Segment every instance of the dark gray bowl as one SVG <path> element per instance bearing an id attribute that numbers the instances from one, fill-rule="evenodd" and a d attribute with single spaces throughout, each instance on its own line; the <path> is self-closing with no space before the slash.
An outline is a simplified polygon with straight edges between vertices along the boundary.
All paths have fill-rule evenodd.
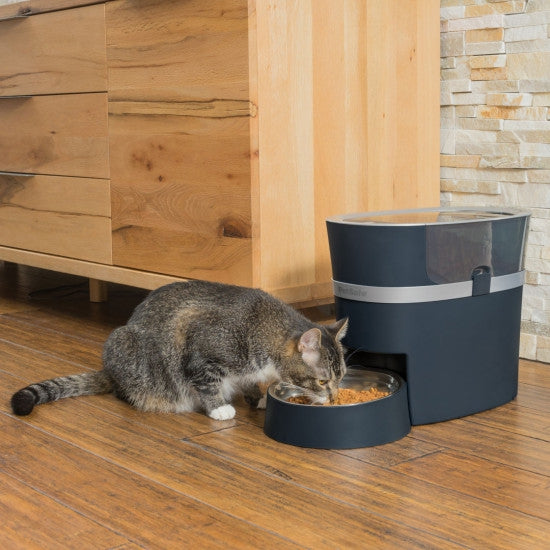
<path id="1" fill-rule="evenodd" d="M 290 397 L 304 394 L 301 388 L 281 382 L 272 385 L 268 388 L 264 429 L 265 434 L 280 442 L 310 448 L 339 449 L 367 447 L 388 443 L 401 438 L 408 434 L 411 427 L 409 414 L 406 382 L 398 375 L 390 371 L 358 368 L 350 368 L 341 383 L 340 387 L 361 390 L 373 387 L 391 392 L 388 396 L 368 402 L 347 405 L 327 406 L 291 403 L 286 400 Z"/>

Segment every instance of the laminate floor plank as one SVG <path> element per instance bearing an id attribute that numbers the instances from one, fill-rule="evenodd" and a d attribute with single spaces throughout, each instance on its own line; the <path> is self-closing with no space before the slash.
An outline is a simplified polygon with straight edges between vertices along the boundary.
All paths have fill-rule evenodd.
<path id="1" fill-rule="evenodd" d="M 53 354 L 62 359 L 88 366 L 93 361 L 97 367 L 101 369 L 101 361 L 102 345 L 92 342 L 81 336 L 62 333 L 50 328 L 35 325 L 12 318 L 0 315 L 0 339 L 17 342 L 19 345 Z"/>
<path id="2" fill-rule="evenodd" d="M 90 342 L 102 346 L 110 333 L 118 324 L 112 323 L 108 323 L 102 319 L 96 320 L 86 315 L 81 318 L 76 317 L 73 312 L 63 312 L 56 310 L 39 309 L 35 309 L 20 311 L 4 316 L 5 321 L 12 319 L 16 322 L 31 324 L 37 330 L 52 329 L 58 334 L 68 335 L 74 337 L 84 337 Z"/>
<path id="3" fill-rule="evenodd" d="M 548 419 L 548 414 L 533 408 L 519 405 L 515 400 L 502 406 L 465 418 L 469 422 L 480 424 L 507 432 L 546 441 L 550 443 L 550 423 Z"/>
<path id="4" fill-rule="evenodd" d="M 523 384 L 539 387 L 550 388 L 550 365 L 546 365 L 537 362 L 526 360 L 520 360 L 519 378 L 519 382 Z"/>
<path id="5" fill-rule="evenodd" d="M 550 478 L 544 475 L 494 462 L 454 451 L 444 451 L 419 458 L 394 466 L 393 470 L 421 480 L 490 502 L 498 506 L 550 522 Z M 517 531 L 517 524 L 503 521 L 502 525 L 513 531 Z M 513 534 L 508 540 L 514 548 Z"/>
<path id="6" fill-rule="evenodd" d="M 121 325 L 125 324 L 135 308 L 149 292 L 138 289 L 131 289 L 120 285 L 108 284 L 108 301 L 101 303 L 93 303 L 89 301 L 87 286 L 75 294 L 62 297 L 58 300 L 54 297 L 45 297 L 41 300 L 35 299 L 20 311 L 15 311 L 13 317 L 40 326 L 44 326 L 55 329 L 55 331 L 71 335 L 85 335 L 89 339 L 102 345 L 112 330 Z M 0 305 L 3 300 L 0 296 Z"/>
<path id="7" fill-rule="evenodd" d="M 546 413 L 550 413 L 550 387 L 538 386 L 532 386 L 534 385 L 520 383 L 519 385 L 517 398 L 514 401 L 516 404 L 527 408 Z"/>
<path id="8" fill-rule="evenodd" d="M 0 315 L 31 311 L 37 311 L 36 307 L 25 303 L 23 303 L 18 300 L 13 299 L 0 296 Z"/>
<path id="9" fill-rule="evenodd" d="M 428 462 L 442 456 L 440 463 L 447 455 L 441 451 L 400 464 L 390 469 L 383 469 L 334 452 L 286 446 L 284 454 L 279 444 L 267 438 L 262 438 L 255 428 L 244 424 L 219 433 L 197 436 L 191 439 L 199 446 L 234 461 L 294 482 L 324 494 L 331 495 L 339 500 L 357 506 L 371 514 L 376 514 L 389 518 L 398 518 L 403 525 L 421 530 L 429 524 L 431 533 L 456 544 L 481 548 L 486 540 L 491 540 L 491 549 L 530 548 L 542 547 L 546 540 L 547 523 L 521 509 L 516 511 L 487 501 L 476 494 L 462 491 L 458 482 L 451 486 L 431 481 L 428 474 L 422 477 L 408 475 L 407 465 Z M 532 475 L 528 483 L 516 485 L 516 489 L 532 488 L 529 499 L 533 502 L 544 493 L 544 486 L 538 487 L 535 483 L 548 478 Z M 457 499 L 461 504 L 457 508 Z"/>
<path id="10" fill-rule="evenodd" d="M 57 548 L 112 548 L 126 540 L 121 536 L 114 536 L 111 531 L 121 533 L 133 542 L 147 548 L 222 548 L 234 547 L 255 549 L 265 547 L 295 547 L 291 542 L 239 519 L 233 515 L 210 507 L 171 488 L 166 484 L 159 484 L 121 467 L 95 454 L 82 450 L 82 446 L 70 444 L 52 436 L 39 421 L 33 426 L 21 420 L 11 418 L 5 414 L 0 414 L 0 428 L 2 435 L 2 446 L 0 453 L 3 464 L 2 470 L 14 478 L 21 480 L 43 495 L 47 495 L 56 505 L 44 505 L 46 512 L 63 507 L 66 513 L 58 513 L 52 520 L 50 538 L 58 543 Z M 11 516 L 3 515 L 1 520 L 8 521 L 12 531 L 24 521 L 34 537 L 47 530 L 41 521 L 33 527 L 30 517 L 22 515 L 8 503 Z M 101 531 L 110 535 L 110 546 L 100 539 Z M 37 504 L 33 509 L 29 503 L 29 512 L 42 516 Z M 7 494 L 14 500 L 17 494 L 10 490 Z M 50 520 L 49 514 L 43 520 Z"/>
<path id="11" fill-rule="evenodd" d="M 60 548 L 76 548 L 94 550 L 118 547 L 129 541 L 124 537 L 107 527 L 90 519 L 54 498 L 34 489 L 5 473 L 6 467 L 0 471 L 0 518 L 1 526 L 0 537 L 2 549 L 11 550 L 56 550 Z M 9 444 L 9 434 L 2 433 L 2 445 Z"/>
<path id="12" fill-rule="evenodd" d="M 372 447 L 338 450 L 337 453 L 374 465 L 388 467 L 439 451 L 445 449 L 442 446 L 424 442 L 412 437 L 405 437 L 397 441 L 388 444 Z"/>
<path id="13" fill-rule="evenodd" d="M 546 476 L 550 476 L 550 444 L 546 441 L 531 437 L 496 429 L 464 418 L 417 427 L 411 435 L 420 440 L 485 459 L 493 461 L 498 464 L 506 465 L 526 470 Z"/>

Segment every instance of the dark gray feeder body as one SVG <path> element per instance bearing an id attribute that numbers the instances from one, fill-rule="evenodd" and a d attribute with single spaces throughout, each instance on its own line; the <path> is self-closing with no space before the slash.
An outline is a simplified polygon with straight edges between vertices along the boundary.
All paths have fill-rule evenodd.
<path id="1" fill-rule="evenodd" d="M 344 342 L 347 347 L 365 352 L 355 354 L 353 363 L 391 368 L 406 380 L 411 424 L 416 425 L 448 420 L 492 408 L 512 400 L 517 395 L 521 303 L 524 275 L 522 263 L 529 213 L 510 209 L 503 211 L 492 209 L 439 208 L 404 211 L 356 214 L 334 217 L 327 220 L 337 317 L 350 317 L 349 329 Z"/>

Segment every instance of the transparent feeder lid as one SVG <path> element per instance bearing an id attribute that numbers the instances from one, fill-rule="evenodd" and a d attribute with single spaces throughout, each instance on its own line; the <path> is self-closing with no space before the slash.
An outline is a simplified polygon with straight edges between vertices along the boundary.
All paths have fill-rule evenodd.
<path id="1" fill-rule="evenodd" d="M 480 267 L 492 277 L 523 271 L 523 260 L 529 212 L 513 208 L 501 207 L 440 207 L 432 208 L 346 214 L 328 218 L 329 224 L 336 224 L 345 230 L 349 229 L 349 239 L 362 239 L 378 243 L 368 261 L 381 265 L 388 259 L 388 270 L 409 270 L 414 263 L 430 283 L 441 284 L 471 280 L 473 272 Z M 413 263 L 410 258 L 424 258 L 423 262 Z M 402 261 L 392 250 L 401 250 Z"/>
<path id="2" fill-rule="evenodd" d="M 403 225 L 456 224 L 454 223 L 479 222 L 528 215 L 527 212 L 514 209 L 506 209 L 500 210 L 492 208 L 471 208 L 449 207 L 447 208 L 432 208 L 413 210 L 378 212 L 372 212 L 360 214 L 353 214 L 332 218 L 331 221 L 339 221 L 343 223 L 360 224 Z"/>

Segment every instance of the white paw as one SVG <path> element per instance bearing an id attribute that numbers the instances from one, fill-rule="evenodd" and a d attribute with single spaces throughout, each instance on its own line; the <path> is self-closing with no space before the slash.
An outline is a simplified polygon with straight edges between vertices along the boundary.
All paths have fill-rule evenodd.
<path id="1" fill-rule="evenodd" d="M 208 413 L 208 416 L 216 420 L 228 420 L 234 418 L 236 412 L 234 406 L 227 404 L 214 409 Z"/>
<path id="2" fill-rule="evenodd" d="M 257 405 L 257 409 L 265 409 L 266 407 L 267 397 L 265 394 L 259 401 Z"/>

